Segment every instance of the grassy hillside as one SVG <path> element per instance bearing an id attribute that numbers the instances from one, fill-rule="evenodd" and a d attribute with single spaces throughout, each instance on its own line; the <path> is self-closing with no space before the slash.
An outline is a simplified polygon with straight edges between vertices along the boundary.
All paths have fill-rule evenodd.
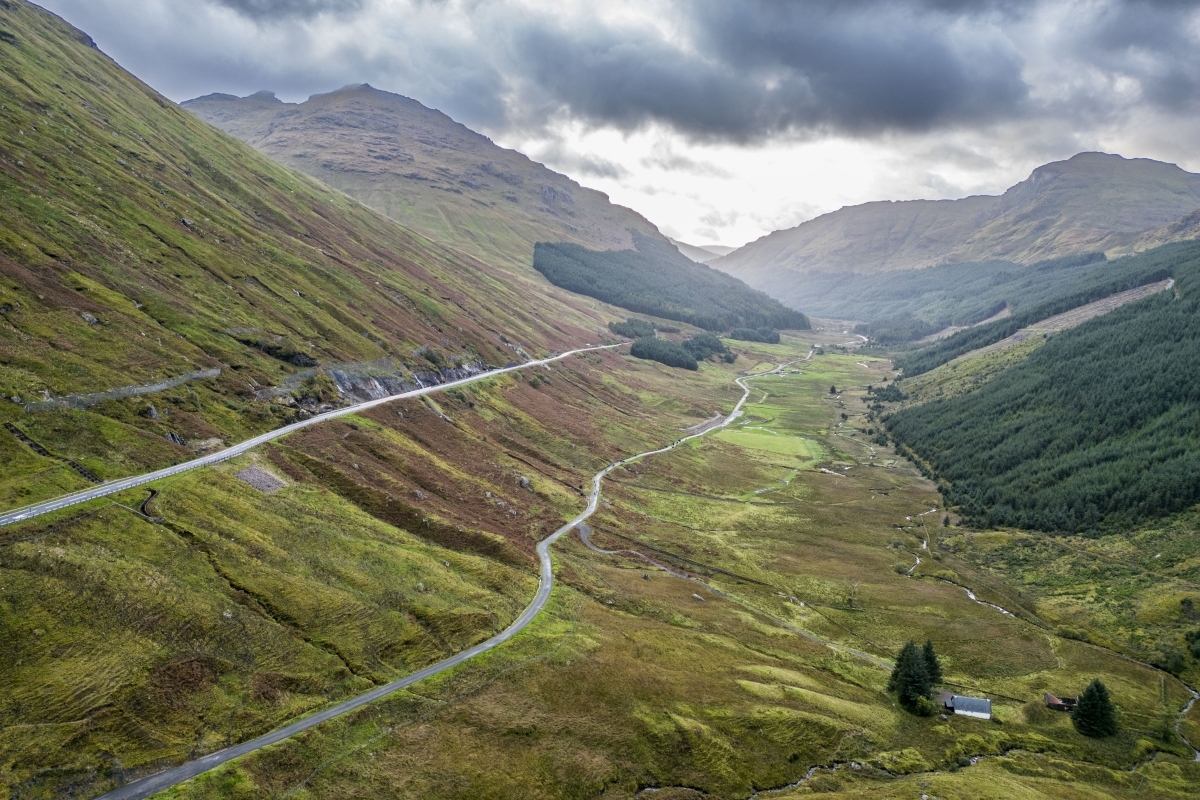
<path id="1" fill-rule="evenodd" d="M 555 285 L 637 312 L 684 322 L 712 331 L 726 330 L 738 327 L 794 329 L 807 329 L 810 325 L 804 315 L 726 275 L 694 262 L 682 254 L 672 244 L 634 233 L 634 249 L 610 251 L 594 251 L 573 244 L 540 242 L 536 245 L 533 266 Z"/>
<path id="2" fill-rule="evenodd" d="M 1068 274 L 1039 281 L 1044 289 L 1040 295 L 1026 294 L 1027 302 L 1005 318 L 979 325 L 956 333 L 931 345 L 898 356 L 895 360 L 896 366 L 911 377 L 924 373 L 963 354 L 999 341 L 1022 329 L 1052 316 L 1123 291 L 1189 272 L 1200 255 L 1200 243 L 1180 243 L 1162 247 L 1141 255 L 1118 260 L 1080 274 L 1071 269 Z"/>
<path id="3" fill-rule="evenodd" d="M 439 112 L 409 98 L 361 85 L 315 96 L 300 104 L 285 104 L 266 91 L 244 98 L 213 94 L 183 103 L 185 108 L 286 165 L 313 176 L 428 237 L 493 264 L 528 274 L 535 241 L 572 242 L 600 250 L 632 247 L 631 229 L 665 242 L 653 224 L 631 210 L 610 203 L 605 194 L 584 187 L 513 150 L 504 149 Z"/>
<path id="4" fill-rule="evenodd" d="M 83 464 L 102 479 L 184 458 L 190 450 L 165 438 L 172 432 L 185 442 L 239 439 L 296 417 L 302 410 L 262 400 L 260 392 L 313 365 L 387 360 L 402 378 L 459 361 L 501 364 L 521 356 L 599 339 L 608 318 L 533 275 L 523 278 L 432 243 L 335 191 L 273 162 L 159 96 L 98 51 L 85 35 L 23 1 L 0 7 L 0 217 L 0 419 L 14 422 L 50 451 Z M 37 457 L 6 432 L 0 438 L 0 483 L 20 476 L 20 486 L 0 488 L 5 504 L 53 492 L 76 487 L 78 476 L 59 462 Z M 105 403 L 88 410 L 22 411 L 30 401 L 161 381 L 204 369 L 221 369 L 219 377 L 190 382 L 158 398 Z M 322 402 L 337 402 L 337 393 L 311 391 Z"/>
<path id="5" fill-rule="evenodd" d="M 991 540 L 933 526 L 937 489 L 887 446 L 877 444 L 860 399 L 890 366 L 864 354 L 803 356 L 846 340 L 840 329 L 784 335 L 779 343 L 729 342 L 739 359 L 680 371 L 608 350 L 316 425 L 223 465 L 155 483 L 156 497 L 135 490 L 0 530 L 0 797 L 88 796 L 260 733 L 466 648 L 507 624 L 533 593 L 535 544 L 585 506 L 584 486 L 601 466 L 673 440 L 743 396 L 732 381 L 749 365 L 797 364 L 759 383 L 732 429 L 613 472 L 593 523 L 599 547 L 647 551 L 676 575 L 629 553 L 595 553 L 573 536 L 555 546 L 556 587 L 547 612 L 520 636 L 469 664 L 173 789 L 175 797 L 630 798 L 653 786 L 659 796 L 743 799 L 762 789 L 890 796 L 935 792 L 942 797 L 1191 797 L 1200 767 L 1172 726 L 1200 739 L 1200 715 L 1178 716 L 1190 695 L 1178 678 L 1126 657 L 1184 637 L 1180 583 L 1198 552 L 1186 529 L 1139 537 L 1120 553 L 1141 572 L 1091 570 L 1098 552 L 1061 551 L 1052 564 L 1072 576 L 1070 595 L 1050 567 L 1005 578 L 985 565 L 1015 568 L 1023 546 L 989 560 Z M 27 381 L 7 392 L 90 391 L 213 365 L 223 373 L 144 397 L 111 398 L 86 410 L 24 411 L 24 403 L 0 402 L 2 420 L 104 478 L 187 456 L 167 435 L 238 437 L 305 413 L 304 402 L 337 402 L 328 376 L 283 385 L 303 364 L 389 355 L 406 375 L 458 357 L 499 361 L 601 335 L 606 318 L 531 275 L 528 281 L 431 244 L 342 196 L 270 162 L 163 101 L 94 50 L 83 35 L 31 5 L 0 0 L 0 168 L 5 275 L 0 366 Z M 995 698 L 995 721 L 911 716 L 887 692 L 886 662 L 907 639 L 933 639 L 954 687 Z M 1038 702 L 1042 692 L 1073 693 L 1098 676 L 1112 689 L 1122 731 L 1108 740 L 1088 740 Z M 0 429 L 5 498 L 58 491 L 82 476 Z M 1130 611 L 1123 603 L 1132 586 L 1154 601 Z M 270 386 L 290 390 L 272 402 L 257 392 Z"/>
<path id="6" fill-rule="evenodd" d="M 1118 254 L 1195 236 L 1195 226 L 1180 219 L 1200 208 L 1200 177 L 1167 163 L 1096 153 L 1082 153 L 1068 160 L 1044 165 L 1000 196 L 975 196 L 953 201 L 879 202 L 844 208 L 789 229 L 769 234 L 712 264 L 787 302 L 803 306 L 809 272 L 870 274 L 942 264 L 1003 260 L 1024 264 L 1097 250 Z"/>
<path id="7" fill-rule="evenodd" d="M 937 504 L 935 488 L 888 448 L 872 445 L 858 399 L 867 383 L 877 383 L 887 364 L 861 355 L 816 356 L 789 374 L 755 380 L 752 398 L 734 429 L 613 473 L 591 539 L 601 549 L 638 551 L 694 579 L 675 578 L 632 553 L 597 554 L 574 536 L 554 548 L 561 582 L 548 613 L 515 642 L 454 673 L 180 787 L 179 796 L 210 798 L 262 794 L 315 798 L 373 793 L 404 798 L 436 797 L 631 798 L 641 796 L 738 798 L 802 782 L 778 796 L 908 797 L 1007 798 L 1187 797 L 1200 772 L 1170 727 L 1189 695 L 1177 678 L 1055 631 L 1058 626 L 1087 629 L 1101 642 L 1110 622 L 1089 613 L 1085 594 L 1059 595 L 1054 578 L 1039 572 L 1034 583 L 1009 583 L 973 566 L 992 541 L 918 514 Z M 995 700 L 995 721 L 907 715 L 885 691 L 888 673 L 874 658 L 889 658 L 907 638 L 932 639 L 956 688 Z M 1123 731 L 1112 739 L 1088 740 L 1040 703 L 1041 692 L 1074 693 L 1097 675 L 1116 696 Z M 686 374 L 641 363 L 637 379 L 668 373 L 699 402 L 734 376 L 739 366 L 708 365 Z M 807 352 L 808 344 L 842 342 L 841 330 L 746 347 L 742 363 L 787 361 Z M 1172 575 L 1167 570 L 1139 577 L 1143 590 L 1178 607 Z M 1090 575 L 1091 556 L 1063 551 L 1057 566 Z M 1146 538 L 1127 557 L 1151 563 L 1161 539 Z M 975 601 L 949 579 L 1016 613 L 1012 617 Z M 1141 614 L 1136 618 L 1157 633 L 1166 615 Z M 1195 558 L 1196 546 L 1179 536 L 1179 557 Z"/>
<path id="8" fill-rule="evenodd" d="M 997 374 L 972 392 L 903 409 L 887 419 L 888 430 L 922 459 L 943 486 L 943 496 L 973 524 L 1081 532 L 1119 529 L 1200 503 L 1200 379 L 1190 365 L 1200 362 L 1200 252 L 1177 249 L 1176 291 L 1138 301 L 1051 338 L 1025 360 Z"/>
<path id="9" fill-rule="evenodd" d="M 670 394 L 679 381 L 612 353 L 571 359 L 533 381 L 519 374 L 500 377 L 432 399 L 403 401 L 305 431 L 228 464 L 157 483 L 159 494 L 146 509 L 160 524 L 137 515 L 147 494 L 140 490 L 0 531 L 0 722 L 0 796 L 52 796 L 71 791 L 91 796 L 109 786 L 272 729 L 295 717 L 425 666 L 488 637 L 511 622 L 536 591 L 534 544 L 583 506 L 579 488 L 600 465 L 678 436 L 676 431 L 705 417 L 694 401 L 731 405 L 736 391 L 699 383 L 681 397 Z M 238 476 L 251 466 L 273 474 L 282 488 L 267 494 Z"/>

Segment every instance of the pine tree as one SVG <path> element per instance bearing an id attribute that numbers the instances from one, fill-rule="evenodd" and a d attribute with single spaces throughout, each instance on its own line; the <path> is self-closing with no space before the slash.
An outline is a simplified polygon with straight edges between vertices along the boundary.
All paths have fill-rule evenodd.
<path id="1" fill-rule="evenodd" d="M 911 711 L 916 711 L 920 698 L 928 698 L 931 690 L 929 673 L 922 650 L 910 640 L 903 647 L 897 657 L 896 666 L 889 679 L 888 691 L 896 691 L 901 705 Z"/>
<path id="2" fill-rule="evenodd" d="M 931 641 L 927 639 L 922 651 L 931 686 L 940 685 L 943 679 L 943 671 Z"/>
<path id="3" fill-rule="evenodd" d="M 1071 715 L 1073 724 L 1078 732 L 1088 737 L 1104 737 L 1114 735 L 1117 730 L 1115 710 L 1106 687 L 1099 679 L 1094 679 L 1081 696 Z"/>

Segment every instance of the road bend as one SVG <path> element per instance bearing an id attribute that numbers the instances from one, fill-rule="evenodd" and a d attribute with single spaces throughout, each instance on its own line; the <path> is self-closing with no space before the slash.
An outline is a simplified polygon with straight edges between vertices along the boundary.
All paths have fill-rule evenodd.
<path id="1" fill-rule="evenodd" d="M 281 741 L 464 663 L 510 640 L 528 626 L 546 606 L 553 588 L 553 566 L 549 549 L 555 542 L 592 516 L 598 507 L 603 479 L 616 469 L 648 457 L 668 452 L 689 441 L 725 427 L 741 416 L 743 406 L 749 397 L 750 389 L 745 381 L 750 378 L 779 373 L 796 361 L 792 361 L 765 372 L 738 378 L 736 382 L 743 390 L 743 395 L 729 415 L 716 426 L 680 439 L 664 447 L 634 455 L 609 465 L 594 476 L 586 509 L 538 544 L 536 549 L 540 564 L 538 589 L 532 601 L 515 621 L 501 633 L 456 655 L 402 678 L 332 706 L 259 737 L 207 755 L 160 773 L 140 779 L 99 796 L 96 800 L 140 800 L 204 773 L 230 761 Z M 436 389 L 432 388 L 367 403 L 322 416 L 325 420 L 406 396 L 416 396 Z M 283 433 L 286 429 L 280 429 L 266 438 L 260 437 L 239 445 L 239 453 Z M 197 459 L 189 469 L 220 461 Z M 435 387 L 441 390 L 470 381 L 464 380 Z M 522 365 L 529 366 L 556 360 L 546 359 Z M 164 471 L 154 474 L 160 477 L 176 473 Z M 575 350 L 556 357 L 563 358 L 582 350 Z M 237 454 L 223 451 L 225 459 Z M 313 424 L 319 419 L 315 417 L 304 424 Z M 495 370 L 486 376 L 498 374 Z"/>
<path id="2" fill-rule="evenodd" d="M 518 370 L 545 365 L 582 353 L 616 348 L 624 345 L 618 344 L 575 349 L 550 358 L 531 361 L 518 365 L 484 372 L 478 375 L 365 402 L 324 413 L 268 432 L 214 453 L 148 473 L 107 482 L 98 486 L 0 514 L 0 527 L 11 525 L 72 506 L 206 466 L 210 466 L 243 454 L 256 447 L 313 425 L 364 411 L 384 404 L 443 391 Z"/>

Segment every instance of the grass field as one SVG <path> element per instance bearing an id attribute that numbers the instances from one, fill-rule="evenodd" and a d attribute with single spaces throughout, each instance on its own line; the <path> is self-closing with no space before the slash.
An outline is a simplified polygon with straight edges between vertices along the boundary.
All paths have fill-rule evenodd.
<path id="1" fill-rule="evenodd" d="M 1188 693 L 1174 678 L 1057 631 L 1029 586 L 976 570 L 957 543 L 960 529 L 939 529 L 941 514 L 917 516 L 938 504 L 935 488 L 886 449 L 870 444 L 858 395 L 883 375 L 887 363 L 830 355 L 798 366 L 801 373 L 757 380 L 744 427 L 764 426 L 777 434 L 738 430 L 735 437 L 817 442 L 821 453 L 748 448 L 720 434 L 619 470 L 607 484 L 593 539 L 603 547 L 638 549 L 694 578 L 674 578 L 633 557 L 598 555 L 572 538 L 555 549 L 559 584 L 547 613 L 515 642 L 438 679 L 184 785 L 172 793 L 180 797 L 327 797 L 366 793 L 403 797 L 745 797 L 802 780 L 813 766 L 858 763 L 816 772 L 801 786 L 765 797 L 815 792 L 874 797 L 1186 797 L 1199 778 L 1189 750 L 1169 730 Z M 885 696 L 886 662 L 905 639 L 933 639 L 957 691 L 993 697 L 994 721 L 911 717 Z M 634 397 L 655 385 L 659 407 L 645 410 L 648 419 L 677 419 L 676 431 L 711 414 L 714 390 L 727 411 L 737 391 L 727 391 L 734 369 L 710 365 L 690 375 L 635 363 L 633 374 L 608 373 Z M 1041 692 L 1075 693 L 1095 675 L 1106 681 L 1118 703 L 1123 732 L 1110 740 L 1087 740 L 1075 733 L 1066 717 L 1041 707 Z M 508 390 L 509 407 L 475 396 L 476 408 L 493 408 L 514 426 L 528 425 L 528 401 Z M 595 444 L 604 451 L 637 447 L 617 418 L 607 418 Z M 558 448 L 565 486 L 571 471 L 603 459 Z M 567 492 L 541 498 L 550 513 L 565 516 L 582 503 Z M 978 603 L 938 575 L 975 587 L 980 598 L 1015 609 L 1015 618 Z M 830 472 L 796 469 L 795 461 L 812 455 Z M 912 578 L 897 573 L 895 564 L 912 565 L 915 553 L 924 559 Z M 464 420 L 462 407 L 443 404 L 453 418 Z M 593 390 L 606 381 L 588 376 Z"/>

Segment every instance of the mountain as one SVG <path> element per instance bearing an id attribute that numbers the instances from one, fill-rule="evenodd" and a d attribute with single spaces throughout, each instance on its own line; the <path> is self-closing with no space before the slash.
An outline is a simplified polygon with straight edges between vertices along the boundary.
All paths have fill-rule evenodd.
<path id="1" fill-rule="evenodd" d="M 681 253 L 697 263 L 707 263 L 732 252 L 737 248 L 717 245 L 703 246 L 698 246 L 679 241 L 672 238 L 670 241 Z"/>
<path id="2" fill-rule="evenodd" d="M 157 94 L 96 49 L 87 36 L 28 3 L 0 3 L 4 35 L 0 43 L 0 391 L 0 419 L 7 420 L 33 401 L 96 409 L 62 414 L 71 424 L 49 425 L 44 440 L 104 479 L 188 456 L 180 441 L 236 440 L 291 420 L 304 410 L 265 403 L 270 392 L 292 388 L 319 364 L 347 374 L 349 363 L 404 382 L 459 365 L 496 364 L 599 339 L 613 313 L 551 286 L 537 273 L 514 274 L 414 234 L 349 197 L 273 161 Z M 191 399 L 169 419 L 137 417 L 139 410 L 75 397 L 182 379 Z M 0 505 L 12 507 L 65 487 L 22 472 L 18 442 L 6 434 L 0 450 Z M 58 417 L 26 414 L 27 424 Z"/>
<path id="3" fill-rule="evenodd" d="M 795 301 L 795 287 L 810 273 L 870 273 L 921 268 L 937 264 L 997 260 L 1026 264 L 1076 253 L 1103 250 L 1119 254 L 1196 235 L 1195 224 L 1189 226 L 1180 219 L 1200 208 L 1200 177 L 1167 163 L 1100 153 L 1081 153 L 1067 160 L 1040 166 L 1025 180 L 999 196 L 973 196 L 958 200 L 877 202 L 844 208 L 821 216 L 793 228 L 768 234 L 711 264 L 785 301 Z"/>
<path id="4" fill-rule="evenodd" d="M 629 209 L 612 204 L 603 193 L 586 188 L 515 151 L 499 147 L 490 140 L 417 101 L 362 84 L 311 97 L 303 103 L 284 103 L 267 91 L 241 98 L 217 93 L 185 102 L 182 106 L 281 163 L 312 176 L 430 238 L 497 265 L 520 271 L 529 270 L 536 241 L 569 242 L 600 250 L 631 248 L 631 230 L 658 239 L 664 239 L 653 224 Z"/>

